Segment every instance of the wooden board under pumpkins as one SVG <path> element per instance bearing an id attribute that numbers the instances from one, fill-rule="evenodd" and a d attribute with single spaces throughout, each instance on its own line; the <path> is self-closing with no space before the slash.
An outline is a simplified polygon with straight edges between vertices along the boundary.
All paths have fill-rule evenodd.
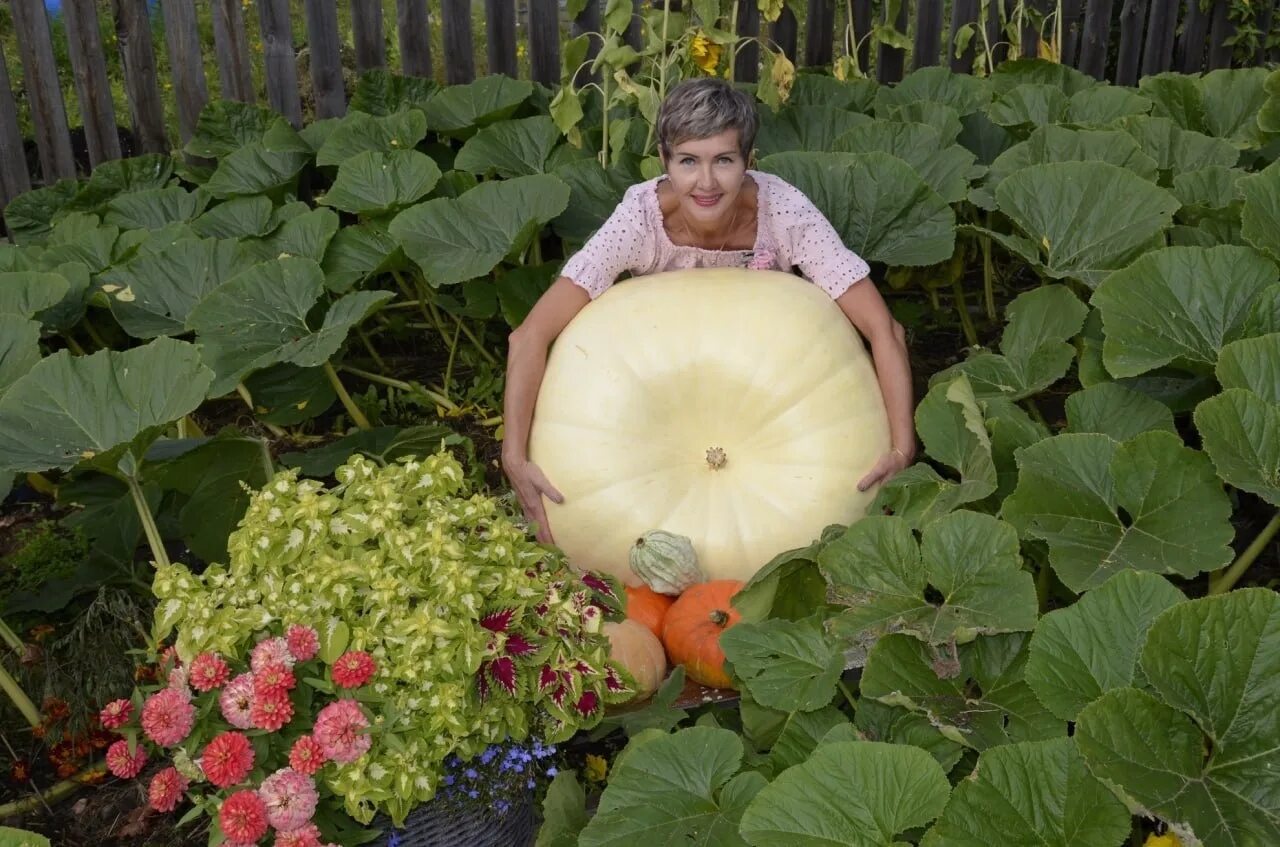
<path id="1" fill-rule="evenodd" d="M 690 709 L 705 705 L 723 703 L 730 704 L 738 702 L 740 695 L 736 690 L 706 687 L 686 677 L 684 686 L 675 702 L 671 705 L 671 709 Z M 616 715 L 641 710 L 651 705 L 651 697 L 610 706 L 606 710 L 606 715 Z"/>

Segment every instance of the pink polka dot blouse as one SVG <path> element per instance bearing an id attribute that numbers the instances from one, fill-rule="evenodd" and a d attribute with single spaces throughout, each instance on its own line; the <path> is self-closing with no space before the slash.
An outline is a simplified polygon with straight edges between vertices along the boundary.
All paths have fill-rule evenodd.
<path id="1" fill-rule="evenodd" d="M 596 299 L 626 271 L 635 276 L 670 270 L 704 267 L 738 267 L 788 271 L 798 269 L 805 278 L 818 285 L 834 299 L 870 273 L 867 263 L 844 245 L 831 223 L 801 191 L 777 176 L 753 170 L 746 171 L 759 187 L 756 242 L 751 250 L 719 250 L 673 244 L 664 228 L 657 187 L 665 175 L 629 187 L 615 211 L 578 252 L 569 259 L 560 272 Z"/>

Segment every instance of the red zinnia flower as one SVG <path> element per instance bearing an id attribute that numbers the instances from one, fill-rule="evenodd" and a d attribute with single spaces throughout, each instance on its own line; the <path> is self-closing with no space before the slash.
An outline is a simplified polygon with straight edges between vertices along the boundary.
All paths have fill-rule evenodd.
<path id="1" fill-rule="evenodd" d="M 296 686 L 296 681 L 293 672 L 282 663 L 268 662 L 262 666 L 261 670 L 254 673 L 253 678 L 254 690 L 256 697 L 283 697 Z"/>
<path id="2" fill-rule="evenodd" d="M 141 718 L 141 724 L 146 736 L 160 746 L 169 747 L 179 744 L 187 737 L 193 727 L 196 709 L 181 693 L 174 689 L 165 688 L 149 698 L 144 705 Z"/>
<path id="3" fill-rule="evenodd" d="M 188 786 L 188 780 L 174 767 L 168 767 L 158 773 L 153 777 L 149 786 L 148 796 L 150 806 L 158 812 L 171 812 L 177 806 Z"/>
<path id="4" fill-rule="evenodd" d="M 368 653 L 361 651 L 349 651 L 341 656 L 333 665 L 333 678 L 335 683 L 343 688 L 355 688 L 363 685 L 371 679 L 377 669 L 373 659 Z"/>
<path id="5" fill-rule="evenodd" d="M 314 628 L 298 625 L 291 625 L 286 632 L 286 643 L 290 653 L 298 661 L 308 661 L 318 653 L 319 647 L 318 634 Z"/>
<path id="6" fill-rule="evenodd" d="M 220 788 L 225 788 L 241 782 L 253 768 L 254 752 L 247 738 L 239 732 L 230 731 L 223 733 L 211 740 L 204 750 L 201 759 L 201 766 L 206 776 L 213 785 Z"/>
<path id="7" fill-rule="evenodd" d="M 311 735 L 302 735 L 294 744 L 289 755 L 289 764 L 294 770 L 307 775 L 313 775 L 324 765 L 326 758 L 320 746 Z"/>
<path id="8" fill-rule="evenodd" d="M 219 821 L 222 830 L 232 843 L 251 844 L 255 843 L 267 833 L 268 827 L 266 806 L 255 791 L 243 790 L 233 794 L 224 801 L 219 813 Z"/>
<path id="9" fill-rule="evenodd" d="M 276 731 L 289 722 L 293 716 L 293 706 L 287 696 L 281 694 L 272 696 L 256 696 L 251 707 L 251 716 L 254 726 L 269 731 Z"/>
<path id="10" fill-rule="evenodd" d="M 205 692 L 218 688 L 225 684 L 230 675 L 230 669 L 224 660 L 215 653 L 206 652 L 198 655 L 192 662 L 189 673 L 189 683 L 198 691 Z"/>
<path id="11" fill-rule="evenodd" d="M 132 716 L 132 703 L 126 699 L 118 699 L 108 704 L 102 709 L 99 717 L 103 727 L 107 729 L 115 729 L 129 722 Z"/>
<path id="12" fill-rule="evenodd" d="M 137 746 L 134 752 L 130 753 L 128 740 L 120 739 L 109 748 L 106 755 L 106 763 L 112 774 L 120 778 L 133 778 L 140 772 L 146 763 L 147 757 L 145 750 L 141 745 Z"/>

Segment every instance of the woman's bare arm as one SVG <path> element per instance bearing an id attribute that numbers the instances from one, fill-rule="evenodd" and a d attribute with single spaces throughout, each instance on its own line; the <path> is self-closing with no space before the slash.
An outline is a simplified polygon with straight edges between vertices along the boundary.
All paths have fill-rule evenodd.
<path id="1" fill-rule="evenodd" d="M 893 317 L 878 290 L 867 277 L 852 286 L 835 301 L 858 331 L 868 342 L 889 419 L 892 448 L 858 484 L 859 490 L 865 490 L 878 482 L 882 482 L 911 463 L 916 451 L 916 439 L 913 414 L 914 402 L 911 373 L 904 329 Z"/>
<path id="2" fill-rule="evenodd" d="M 514 489 L 528 519 L 536 524 L 539 541 L 552 541 L 541 496 L 545 495 L 555 502 L 562 502 L 562 496 L 528 458 L 528 441 L 535 404 L 544 373 L 549 346 L 590 299 L 586 291 L 566 277 L 559 277 L 539 299 L 525 320 L 510 334 L 504 398 L 502 459 L 504 470 Z"/>

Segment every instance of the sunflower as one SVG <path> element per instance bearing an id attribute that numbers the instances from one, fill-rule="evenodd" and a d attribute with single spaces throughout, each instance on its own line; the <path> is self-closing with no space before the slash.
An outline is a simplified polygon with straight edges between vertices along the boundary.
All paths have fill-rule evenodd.
<path id="1" fill-rule="evenodd" d="M 695 36 L 691 44 L 691 56 L 695 64 L 706 73 L 714 75 L 718 67 L 722 53 L 722 46 L 710 40 L 703 32 L 699 31 Z"/>

